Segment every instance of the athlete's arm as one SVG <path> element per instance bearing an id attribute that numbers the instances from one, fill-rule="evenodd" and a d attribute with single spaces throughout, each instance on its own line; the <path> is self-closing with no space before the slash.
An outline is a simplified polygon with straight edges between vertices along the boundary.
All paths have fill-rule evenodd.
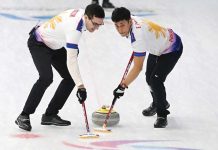
<path id="1" fill-rule="evenodd" d="M 132 68 L 128 74 L 126 78 L 122 83 L 127 86 L 129 86 L 137 77 L 143 68 L 144 58 L 145 60 L 145 55 L 143 56 L 134 56 L 134 59 L 133 60 L 134 64 Z"/>
<path id="2" fill-rule="evenodd" d="M 80 72 L 78 62 L 78 58 L 77 60 L 79 50 L 78 48 L 78 44 L 81 34 L 82 33 L 78 31 L 74 31 L 76 32 L 70 33 L 72 34 L 66 37 L 67 39 L 66 47 L 67 51 L 67 66 L 71 76 L 75 83 L 78 89 L 79 88 L 84 88 L 84 86 Z M 74 36 L 71 36 L 72 35 Z"/>
<path id="3" fill-rule="evenodd" d="M 84 88 L 83 82 L 81 77 L 79 67 L 77 58 L 78 52 L 78 50 L 73 49 L 69 49 L 68 47 L 67 52 L 67 66 L 71 76 L 75 83 L 78 88 Z"/>

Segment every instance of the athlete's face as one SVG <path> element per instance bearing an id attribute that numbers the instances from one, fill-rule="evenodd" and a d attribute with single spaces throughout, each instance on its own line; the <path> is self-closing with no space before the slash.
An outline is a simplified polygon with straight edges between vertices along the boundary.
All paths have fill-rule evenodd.
<path id="1" fill-rule="evenodd" d="M 94 16 L 93 18 L 89 19 L 88 16 L 85 16 L 86 23 L 86 27 L 89 32 L 93 32 L 98 29 L 101 25 L 104 25 L 103 18 L 99 18 Z"/>
<path id="2" fill-rule="evenodd" d="M 116 22 L 114 22 L 115 26 L 117 30 L 120 34 L 120 35 L 124 37 L 124 36 L 128 36 L 132 23 L 132 22 L 131 18 L 130 20 L 126 21 L 128 20 L 123 20 Z"/>

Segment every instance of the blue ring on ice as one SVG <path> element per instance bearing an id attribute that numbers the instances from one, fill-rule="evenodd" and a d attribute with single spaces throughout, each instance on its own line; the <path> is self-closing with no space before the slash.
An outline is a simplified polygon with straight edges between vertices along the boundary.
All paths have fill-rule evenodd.
<path id="1" fill-rule="evenodd" d="M 40 20 L 47 20 L 53 17 L 53 16 L 48 15 L 36 16 L 20 16 L 8 13 L 0 13 L 0 18 L 1 16 L 3 17 L 15 20 L 31 21 Z M 134 12 L 133 15 L 138 16 L 151 16 L 156 15 L 155 13 L 151 11 L 146 11 L 148 12 L 144 11 L 146 12 L 138 12 L 140 13 Z M 111 19 L 111 16 L 106 16 L 105 19 Z"/>

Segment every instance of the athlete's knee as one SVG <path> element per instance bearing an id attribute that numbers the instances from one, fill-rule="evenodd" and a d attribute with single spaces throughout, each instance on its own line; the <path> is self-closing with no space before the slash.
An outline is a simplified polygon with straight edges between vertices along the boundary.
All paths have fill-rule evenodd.
<path id="1" fill-rule="evenodd" d="M 72 78 L 66 78 L 62 80 L 64 81 L 62 82 L 66 82 L 65 83 L 73 88 L 75 85 L 75 83 Z"/>
<path id="2" fill-rule="evenodd" d="M 53 82 L 53 78 L 52 77 L 46 78 L 40 77 L 38 81 L 43 87 L 47 87 L 51 85 L 50 84 Z"/>
<path id="3" fill-rule="evenodd" d="M 162 77 L 155 74 L 155 75 L 151 77 L 149 81 L 149 86 L 152 88 L 150 89 L 155 89 L 161 86 L 165 80 L 165 79 L 162 78 Z"/>

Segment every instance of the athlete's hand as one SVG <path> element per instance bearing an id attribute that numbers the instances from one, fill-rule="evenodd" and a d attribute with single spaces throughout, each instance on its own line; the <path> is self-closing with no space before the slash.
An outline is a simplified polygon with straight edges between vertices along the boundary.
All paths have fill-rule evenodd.
<path id="1" fill-rule="evenodd" d="M 85 101 L 87 97 L 87 93 L 85 88 L 79 88 L 77 91 L 76 95 L 78 98 L 79 103 L 81 104 Z"/>
<path id="2" fill-rule="evenodd" d="M 118 86 L 113 92 L 114 97 L 119 99 L 119 98 L 123 96 L 125 91 L 126 90 L 124 89 L 128 87 L 121 84 L 118 85 Z"/>

